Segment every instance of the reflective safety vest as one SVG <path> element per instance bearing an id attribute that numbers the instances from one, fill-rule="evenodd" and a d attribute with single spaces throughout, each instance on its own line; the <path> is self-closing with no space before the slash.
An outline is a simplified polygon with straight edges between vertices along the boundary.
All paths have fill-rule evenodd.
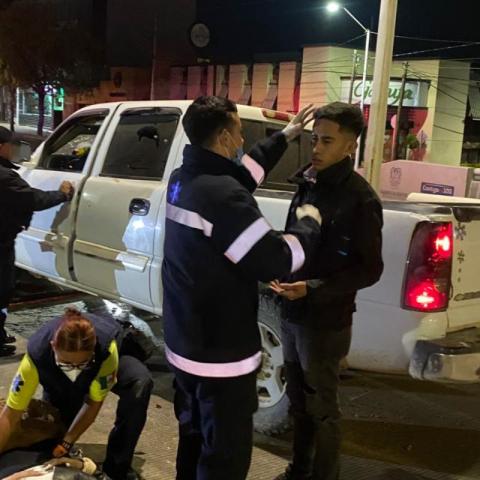
<path id="1" fill-rule="evenodd" d="M 86 315 L 93 323 L 97 337 L 94 361 L 91 367 L 83 371 L 74 383 L 70 380 L 56 364 L 53 350 L 50 344 L 59 325 L 62 321 L 61 317 L 54 319 L 39 329 L 30 339 L 27 346 L 27 352 L 37 369 L 40 383 L 44 389 L 45 399 L 60 410 L 64 419 L 71 421 L 71 417 L 75 415 L 83 404 L 92 382 L 96 377 L 103 363 L 110 354 L 109 349 L 112 342 L 119 333 L 120 325 L 112 318 L 105 318 L 95 315 Z"/>
<path id="2" fill-rule="evenodd" d="M 257 322 L 258 300 L 258 281 L 270 281 L 282 277 L 301 268 L 319 238 L 320 228 L 317 222 L 306 216 L 285 233 L 274 231 L 260 211 L 252 193 L 278 161 L 286 149 L 287 145 L 284 135 L 280 132 L 255 146 L 251 152 L 243 157 L 241 165 L 202 148 L 189 145 L 185 148 L 183 165 L 172 174 L 168 185 L 164 257 L 162 272 L 164 295 L 163 311 L 167 360 L 175 367 L 190 374 L 206 377 L 235 377 L 256 371 L 261 361 L 261 344 Z"/>

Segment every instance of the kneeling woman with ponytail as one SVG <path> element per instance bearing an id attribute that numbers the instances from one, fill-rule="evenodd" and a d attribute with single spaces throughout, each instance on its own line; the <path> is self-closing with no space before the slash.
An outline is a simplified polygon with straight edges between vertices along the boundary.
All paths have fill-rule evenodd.
<path id="1" fill-rule="evenodd" d="M 114 319 L 84 314 L 74 309 L 67 309 L 62 317 L 52 320 L 37 331 L 29 340 L 26 353 L 14 378 L 5 407 L 0 415 L 0 453 L 8 447 L 8 441 L 22 417 L 39 384 L 44 388 L 44 398 L 59 410 L 63 423 L 68 427 L 51 454 L 55 457 L 63 457 L 67 455 L 75 442 L 94 422 L 108 393 L 112 390 L 119 398 L 115 424 L 109 436 L 103 471 L 113 480 L 138 479 L 131 466 L 134 450 L 145 423 L 148 404 L 153 383 L 147 368 L 137 359 L 128 355 L 122 355 L 117 342 L 121 328 Z"/>

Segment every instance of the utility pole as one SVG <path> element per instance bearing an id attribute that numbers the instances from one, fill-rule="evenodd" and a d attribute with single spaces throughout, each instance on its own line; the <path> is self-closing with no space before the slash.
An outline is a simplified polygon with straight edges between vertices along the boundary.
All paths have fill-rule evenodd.
<path id="1" fill-rule="evenodd" d="M 365 30 L 366 39 L 364 55 L 364 62 L 362 80 L 362 85 L 361 96 L 362 94 L 360 105 L 362 112 L 364 111 L 365 97 L 366 86 L 368 67 L 368 60 L 369 54 L 370 40 L 371 32 L 369 28 Z"/>
<path id="2" fill-rule="evenodd" d="M 353 57 L 352 73 L 349 91 L 348 103 L 351 104 L 353 99 L 354 82 L 355 82 L 357 68 L 358 58 L 358 54 L 357 50 L 354 50 Z"/>
<path id="3" fill-rule="evenodd" d="M 215 64 L 212 66 L 213 70 L 213 96 L 216 96 L 217 94 L 216 90 L 217 88 L 217 67 Z"/>
<path id="4" fill-rule="evenodd" d="M 151 80 L 150 93 L 150 100 L 155 100 L 155 78 L 157 58 L 157 48 L 158 26 L 158 14 L 155 14 L 154 25 L 153 35 L 152 54 Z"/>
<path id="5" fill-rule="evenodd" d="M 388 94 L 395 30 L 398 0 L 381 0 L 379 30 L 376 52 L 373 82 L 373 92 L 369 120 L 369 125 L 367 134 L 365 158 L 365 178 L 379 194 L 380 188 L 380 173 L 383 155 L 384 138 L 387 114 Z"/>
<path id="6" fill-rule="evenodd" d="M 365 30 L 366 39 L 364 55 L 364 61 L 362 79 L 361 99 L 360 104 L 360 108 L 364 116 L 365 112 L 365 107 L 366 84 L 367 80 L 369 52 L 371 32 L 369 28 Z M 356 151 L 354 166 L 354 169 L 357 171 L 360 166 L 361 146 L 364 140 L 366 133 L 364 129 L 361 134 L 359 145 Z"/>
<path id="7" fill-rule="evenodd" d="M 399 134 L 401 123 L 401 118 L 404 96 L 409 64 L 405 61 L 403 64 L 403 70 L 402 79 L 399 98 L 399 102 L 397 108 L 396 121 L 396 125 L 394 131 L 393 146 L 391 154 L 391 161 L 398 159 L 398 142 Z"/>

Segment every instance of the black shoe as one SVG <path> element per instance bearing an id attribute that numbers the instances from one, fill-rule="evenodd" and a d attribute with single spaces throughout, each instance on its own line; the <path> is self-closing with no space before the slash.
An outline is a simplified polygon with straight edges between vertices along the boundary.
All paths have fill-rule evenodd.
<path id="1" fill-rule="evenodd" d="M 289 464 L 286 469 L 285 472 L 277 476 L 274 480 L 310 480 L 311 478 L 310 476 L 306 476 L 301 474 L 295 474 L 293 468 L 291 464 Z"/>
<path id="2" fill-rule="evenodd" d="M 9 344 L 14 343 L 16 342 L 16 338 L 7 334 L 5 327 L 5 324 L 7 316 L 3 313 L 0 313 L 0 344 Z"/>
<path id="3" fill-rule="evenodd" d="M 16 347 L 11 345 L 10 345 L 0 344 L 0 357 L 5 357 L 12 356 L 14 353 L 15 355 Z"/>
<path id="4" fill-rule="evenodd" d="M 140 480 L 140 476 L 138 474 L 134 469 L 130 467 L 127 472 L 125 478 L 125 480 Z"/>
<path id="5" fill-rule="evenodd" d="M 134 471 L 132 467 L 130 467 L 124 475 L 119 476 L 113 475 L 112 475 L 111 471 L 110 473 L 107 467 L 106 471 L 103 465 L 102 470 L 104 473 L 108 478 L 108 479 L 115 480 L 119 479 L 124 480 L 140 480 L 141 478 L 135 470 Z"/>

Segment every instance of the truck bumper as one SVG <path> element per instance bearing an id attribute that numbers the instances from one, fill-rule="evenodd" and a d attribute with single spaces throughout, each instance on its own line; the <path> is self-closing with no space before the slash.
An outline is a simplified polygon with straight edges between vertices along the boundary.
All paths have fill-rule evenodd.
<path id="1" fill-rule="evenodd" d="M 480 383 L 480 328 L 472 328 L 448 334 L 444 338 L 432 340 L 419 340 L 416 344 L 410 361 L 409 372 L 411 376 L 418 379 L 443 382 Z"/>

